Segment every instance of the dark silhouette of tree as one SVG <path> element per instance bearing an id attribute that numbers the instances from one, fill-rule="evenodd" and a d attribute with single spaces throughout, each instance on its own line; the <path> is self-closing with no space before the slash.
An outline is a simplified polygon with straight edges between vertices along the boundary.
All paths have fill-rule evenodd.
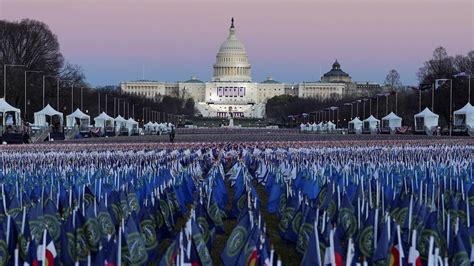
<path id="1" fill-rule="evenodd" d="M 385 79 L 385 84 L 389 86 L 393 90 L 398 89 L 402 84 L 400 80 L 400 75 L 397 70 L 393 69 L 391 70 L 390 70 Z"/>
<path id="2" fill-rule="evenodd" d="M 195 103 L 193 99 L 192 98 L 188 98 L 185 103 L 184 106 L 183 114 L 187 115 L 185 116 L 193 117 L 195 113 Z"/>

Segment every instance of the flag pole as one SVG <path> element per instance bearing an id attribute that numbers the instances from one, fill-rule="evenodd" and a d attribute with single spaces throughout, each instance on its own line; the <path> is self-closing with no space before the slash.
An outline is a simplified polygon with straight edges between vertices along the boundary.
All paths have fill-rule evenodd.
<path id="1" fill-rule="evenodd" d="M 46 241 L 47 233 L 47 229 L 44 229 L 43 237 L 43 241 L 42 252 L 41 250 L 42 254 L 42 265 L 45 266 L 47 265 L 46 258 Z"/>

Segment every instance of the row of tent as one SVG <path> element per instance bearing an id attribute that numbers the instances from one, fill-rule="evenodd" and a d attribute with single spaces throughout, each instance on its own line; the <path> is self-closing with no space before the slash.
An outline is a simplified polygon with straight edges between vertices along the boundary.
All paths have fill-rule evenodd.
<path id="1" fill-rule="evenodd" d="M 139 127 L 139 123 L 132 118 L 126 119 L 119 115 L 115 119 L 104 112 L 94 118 L 94 120 L 96 129 L 101 129 L 103 134 L 107 131 L 126 130 L 130 133 L 134 132 L 138 133 Z M 39 127 L 39 128 L 51 126 L 53 120 L 61 129 L 64 124 L 64 115 L 48 104 L 41 110 L 34 113 L 34 120 L 33 127 Z M 4 99 L 0 99 L 0 112 L 2 125 L 9 125 L 16 126 L 21 125 L 21 110 L 10 105 Z M 77 127 L 82 130 L 88 130 L 92 127 L 90 123 L 90 116 L 84 113 L 78 108 L 72 113 L 66 116 L 66 127 L 71 128 Z M 169 125 L 164 123 L 154 123 L 150 122 L 145 125 L 145 131 L 162 131 L 168 131 Z"/>
<path id="2" fill-rule="evenodd" d="M 402 118 L 392 112 L 391 112 L 380 120 L 371 115 L 367 119 L 361 120 L 357 117 L 347 123 L 349 132 L 358 134 L 364 132 L 369 133 L 375 133 L 379 131 L 390 133 L 402 132 Z M 454 112 L 453 132 L 466 132 L 468 133 L 474 131 L 474 107 L 468 102 L 464 107 Z M 433 134 L 434 131 L 438 129 L 439 115 L 432 112 L 429 108 L 425 108 L 424 110 L 414 115 L 415 129 L 415 133 L 420 133 Z M 323 132 L 327 131 L 336 130 L 335 126 L 332 122 L 324 123 L 320 122 L 319 124 L 301 124 L 300 127 L 301 131 L 319 131 Z"/>
<path id="3" fill-rule="evenodd" d="M 300 127 L 301 131 L 305 131 L 326 132 L 336 131 L 336 126 L 333 122 L 329 121 L 325 123 L 321 122 L 319 123 L 301 124 Z"/>
<path id="4" fill-rule="evenodd" d="M 363 131 L 372 133 L 376 132 L 379 128 L 380 124 L 380 120 L 371 115 L 367 118 L 362 121 L 357 117 L 350 121 L 348 125 L 349 131 L 353 133 L 360 133 Z M 398 128 L 402 127 L 402 118 L 396 115 L 395 113 L 391 112 L 386 116 L 382 118 L 382 127 L 380 128 L 390 131 L 390 133 L 394 133 Z"/>
<path id="5" fill-rule="evenodd" d="M 123 128 L 125 127 L 131 130 L 138 127 L 138 123 L 132 118 L 126 119 L 119 115 L 115 118 L 113 118 L 104 112 L 103 111 L 100 115 L 94 118 L 96 128 L 103 128 L 112 127 Z M 63 113 L 57 111 L 48 104 L 44 109 L 34 114 L 34 126 L 41 127 L 49 126 L 49 123 L 47 121 L 47 117 L 59 117 L 59 123 L 62 127 L 63 123 Z M 74 112 L 66 116 L 66 127 L 71 128 L 76 126 L 81 128 L 86 127 L 90 127 L 90 116 L 84 113 L 80 109 L 76 109 Z"/>

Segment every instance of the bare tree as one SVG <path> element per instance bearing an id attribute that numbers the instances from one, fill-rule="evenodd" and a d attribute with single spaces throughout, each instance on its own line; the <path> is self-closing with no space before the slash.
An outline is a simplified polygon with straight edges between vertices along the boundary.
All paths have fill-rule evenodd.
<path id="1" fill-rule="evenodd" d="M 419 70 L 417 74 L 420 83 L 425 83 L 430 84 L 434 83 L 436 79 L 447 78 L 451 78 L 455 73 L 456 75 L 456 70 L 454 64 L 454 58 L 448 55 L 446 49 L 443 47 L 439 47 L 434 50 L 433 54 L 433 58 L 425 62 Z"/>
<path id="2" fill-rule="evenodd" d="M 64 60 L 59 48 L 59 44 L 56 35 L 53 34 L 45 23 L 33 20 L 25 19 L 18 23 L 14 22 L 0 21 L 0 50 L 3 55 L 0 59 L 6 64 L 21 64 L 26 66 L 26 69 L 38 69 L 55 74 L 63 66 Z"/>
<path id="3" fill-rule="evenodd" d="M 393 69 L 391 70 L 390 70 L 385 79 L 385 84 L 390 86 L 392 90 L 399 88 L 402 84 L 400 80 L 400 75 L 397 70 Z"/>
<path id="4" fill-rule="evenodd" d="M 7 68 L 7 93 L 8 101 L 17 106 L 21 106 L 24 101 L 24 71 L 29 70 L 42 71 L 42 74 L 31 74 L 28 79 L 28 86 L 31 91 L 30 96 L 35 98 L 40 95 L 35 94 L 41 86 L 41 75 L 58 75 L 60 70 L 64 64 L 64 60 L 59 48 L 59 44 L 56 36 L 52 33 L 47 25 L 38 21 L 25 19 L 19 22 L 0 21 L 0 64 L 3 65 L 13 64 L 18 65 L 24 65 L 24 68 L 16 67 Z M 52 79 L 48 79 L 48 88 L 55 87 L 56 81 Z M 31 107 L 36 110 L 40 105 L 36 106 L 36 100 Z M 2 67 L 2 75 L 4 75 Z"/>

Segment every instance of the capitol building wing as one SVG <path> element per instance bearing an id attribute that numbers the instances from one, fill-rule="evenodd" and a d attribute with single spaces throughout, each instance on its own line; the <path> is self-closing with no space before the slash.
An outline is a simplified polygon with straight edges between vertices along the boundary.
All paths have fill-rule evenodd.
<path id="1" fill-rule="evenodd" d="M 120 87 L 123 92 L 140 95 L 152 99 L 158 99 L 162 96 L 170 96 L 192 98 L 196 103 L 197 114 L 206 117 L 244 117 L 261 118 L 265 117 L 265 107 L 267 100 L 273 97 L 285 94 L 290 94 L 302 97 L 326 98 L 333 97 L 342 97 L 348 85 L 351 81 L 349 76 L 341 70 L 338 62 L 336 60 L 332 70 L 322 77 L 322 81 L 306 82 L 287 84 L 279 82 L 270 77 L 261 82 L 252 82 L 251 71 L 251 65 L 244 44 L 238 40 L 234 23 L 234 19 L 232 19 L 227 39 L 222 43 L 216 56 L 216 61 L 213 67 L 213 76 L 211 81 L 204 82 L 193 76 L 189 80 L 173 83 L 142 80 L 121 82 Z M 334 76 L 340 72 L 343 77 Z"/>

